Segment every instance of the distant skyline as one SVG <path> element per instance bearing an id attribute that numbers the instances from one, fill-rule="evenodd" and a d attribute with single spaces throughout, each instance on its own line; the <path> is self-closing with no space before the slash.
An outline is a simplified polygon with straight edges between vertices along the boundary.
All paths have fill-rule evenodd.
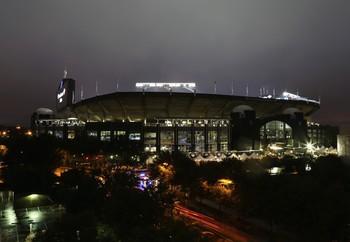
<path id="1" fill-rule="evenodd" d="M 314 100 L 321 98 L 321 108 L 313 116 L 313 121 L 330 125 L 350 124 L 350 42 L 350 31 L 348 27 L 350 20 L 350 0 L 312 0 L 308 1 L 254 0 L 115 0 L 53 1 L 35 0 L 23 2 L 14 0 L 0 2 L 0 24 L 1 28 L 0 49 L 0 77 L 1 81 L 0 96 L 1 109 L 0 116 L 0 125 L 15 125 L 30 126 L 30 115 L 38 108 L 43 107 L 55 110 L 55 93 L 66 65 L 69 77 L 76 80 L 76 98 L 80 101 L 80 89 L 83 85 L 85 98 L 95 96 L 95 86 L 98 81 L 98 95 L 115 92 L 119 81 L 119 91 L 136 91 L 135 83 L 147 81 L 158 82 L 196 82 L 198 92 L 213 93 L 215 81 L 217 94 L 231 94 L 231 86 L 233 81 L 235 95 L 246 95 L 246 88 L 248 84 L 250 96 L 258 96 L 262 85 L 279 94 L 286 90 Z"/>

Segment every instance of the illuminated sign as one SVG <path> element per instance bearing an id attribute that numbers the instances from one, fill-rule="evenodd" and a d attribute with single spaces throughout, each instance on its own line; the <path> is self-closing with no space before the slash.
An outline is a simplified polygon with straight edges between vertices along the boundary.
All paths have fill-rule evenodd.
<path id="1" fill-rule="evenodd" d="M 61 102 L 62 104 L 63 99 L 62 99 L 65 94 L 66 94 L 66 90 L 64 87 L 63 91 L 57 94 L 57 98 L 60 104 Z"/>
<path id="2" fill-rule="evenodd" d="M 312 100 L 305 97 L 302 97 L 298 95 L 287 92 L 283 92 L 282 97 L 276 99 L 292 100 L 296 100 L 310 102 L 318 104 L 320 104 L 320 101 Z"/>
<path id="3" fill-rule="evenodd" d="M 59 111 L 63 110 L 67 107 L 73 104 L 75 99 L 75 80 L 68 78 L 64 78 L 66 79 L 61 80 L 59 84 L 59 86 L 56 92 L 56 107 L 57 111 Z"/>
<path id="4" fill-rule="evenodd" d="M 147 83 L 136 83 L 136 87 L 139 88 L 145 89 L 153 87 L 158 87 L 165 88 L 169 90 L 170 90 L 173 88 L 183 88 L 187 89 L 191 91 L 194 91 L 196 84 L 194 83 L 160 83 L 156 82 L 152 83 L 151 82 Z"/>
<path id="5" fill-rule="evenodd" d="M 65 81 L 61 80 L 59 85 L 59 89 L 62 89 L 63 87 L 64 82 Z"/>
<path id="6" fill-rule="evenodd" d="M 282 96 L 287 98 L 294 99 L 299 99 L 302 98 L 298 95 L 293 94 L 288 92 L 283 92 Z"/>

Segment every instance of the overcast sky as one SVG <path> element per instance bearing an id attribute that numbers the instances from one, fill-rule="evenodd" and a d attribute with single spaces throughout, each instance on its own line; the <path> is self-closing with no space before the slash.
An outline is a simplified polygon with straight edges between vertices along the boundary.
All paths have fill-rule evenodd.
<path id="1" fill-rule="evenodd" d="M 96 81 L 100 95 L 115 91 L 118 79 L 120 91 L 134 91 L 136 82 L 149 81 L 167 82 L 171 81 L 196 82 L 198 92 L 214 92 L 214 82 L 217 82 L 217 93 L 230 94 L 233 81 L 235 94 L 244 96 L 247 84 L 250 96 L 258 96 L 261 85 L 276 89 L 276 95 L 285 90 L 313 99 L 321 99 L 321 109 L 313 115 L 315 121 L 324 124 L 350 123 L 350 0 L 342 0 L 174 0 L 120 0 L 30 1 L 4 0 L 0 3 L 0 76 L 1 80 L 0 97 L 0 124 L 30 126 L 30 116 L 36 108 L 45 107 L 55 110 L 55 92 L 62 77 L 64 66 L 68 67 L 68 76 L 76 80 L 77 99 L 80 99 L 80 89 L 83 85 L 85 99 L 94 96 Z"/>

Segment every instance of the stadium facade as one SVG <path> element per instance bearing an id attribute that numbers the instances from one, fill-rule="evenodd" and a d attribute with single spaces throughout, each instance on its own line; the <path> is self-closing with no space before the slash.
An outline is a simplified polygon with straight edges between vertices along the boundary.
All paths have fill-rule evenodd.
<path id="1" fill-rule="evenodd" d="M 308 133 L 308 120 L 312 114 L 320 108 L 320 103 L 289 93 L 284 93 L 280 98 L 269 95 L 257 97 L 196 93 L 194 89 L 190 92 L 173 92 L 172 87 L 165 91 L 149 91 L 144 89 L 139 92 L 115 92 L 86 99 L 75 102 L 75 80 L 65 77 L 60 83 L 56 93 L 57 115 L 47 109 L 38 109 L 32 116 L 32 128 L 36 135 L 43 133 L 48 133 L 64 139 L 73 139 L 77 138 L 96 139 L 108 142 L 120 141 L 131 142 L 138 142 L 143 145 L 145 151 L 154 152 L 163 150 L 191 152 L 221 152 L 264 149 L 269 146 L 277 144 L 284 147 L 301 147 L 310 140 Z"/>

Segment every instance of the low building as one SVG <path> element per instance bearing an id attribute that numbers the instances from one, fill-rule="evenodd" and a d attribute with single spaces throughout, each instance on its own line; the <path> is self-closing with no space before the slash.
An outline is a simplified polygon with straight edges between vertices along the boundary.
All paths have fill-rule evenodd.
<path id="1" fill-rule="evenodd" d="M 338 155 L 341 156 L 345 156 L 350 157 L 350 125 L 341 125 L 339 128 L 339 134 L 337 137 L 337 145 Z"/>

